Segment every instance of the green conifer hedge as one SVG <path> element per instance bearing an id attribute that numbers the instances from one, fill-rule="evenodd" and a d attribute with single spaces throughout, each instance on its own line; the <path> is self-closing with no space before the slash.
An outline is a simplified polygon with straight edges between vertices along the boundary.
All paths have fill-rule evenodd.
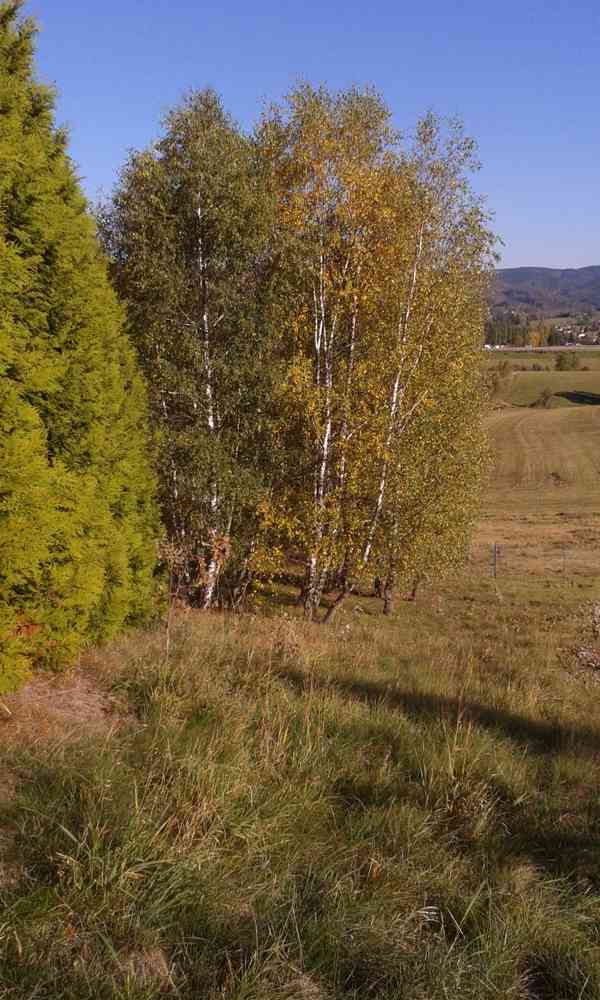
<path id="1" fill-rule="evenodd" d="M 35 660 L 61 666 L 87 643 L 108 638 L 125 624 L 143 619 L 151 609 L 158 523 L 146 417 L 146 398 L 130 345 L 124 333 L 120 308 L 110 287 L 91 218 L 66 151 L 66 135 L 55 126 L 53 93 L 35 80 L 33 70 L 34 25 L 19 19 L 20 2 L 0 2 L 0 692 L 16 685 Z"/>

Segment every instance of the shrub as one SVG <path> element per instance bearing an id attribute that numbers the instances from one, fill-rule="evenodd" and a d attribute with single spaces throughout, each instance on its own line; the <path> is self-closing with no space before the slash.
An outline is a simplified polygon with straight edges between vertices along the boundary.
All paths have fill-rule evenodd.
<path id="1" fill-rule="evenodd" d="M 561 353 L 556 356 L 555 365 L 555 369 L 558 371 L 564 371 L 575 370 L 579 368 L 579 358 L 577 354 L 572 352 Z"/>
<path id="2" fill-rule="evenodd" d="M 515 369 L 508 359 L 502 359 L 497 365 L 492 368 L 487 377 L 488 389 L 489 395 L 492 400 L 499 399 L 506 395 L 511 384 L 513 373 Z"/>
<path id="3" fill-rule="evenodd" d="M 533 407 L 546 408 L 549 406 L 553 396 L 552 390 L 548 387 L 544 387 L 538 398 L 532 405 Z"/>

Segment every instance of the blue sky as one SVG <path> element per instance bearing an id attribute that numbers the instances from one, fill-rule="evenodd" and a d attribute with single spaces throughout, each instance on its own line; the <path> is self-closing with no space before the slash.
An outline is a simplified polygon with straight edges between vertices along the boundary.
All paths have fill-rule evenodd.
<path id="1" fill-rule="evenodd" d="M 38 72 L 59 89 L 58 118 L 71 129 L 71 152 L 90 198 L 109 192 L 128 148 L 143 146 L 157 134 L 160 116 L 191 87 L 212 86 L 223 95 L 227 108 L 244 127 L 251 127 L 264 101 L 282 96 L 299 77 L 336 88 L 354 84 L 373 84 L 384 94 L 399 128 L 409 131 L 416 118 L 430 107 L 442 114 L 459 114 L 478 143 L 483 167 L 475 182 L 495 214 L 495 227 L 504 240 L 503 264 L 573 267 L 600 263 L 600 0 L 490 3 L 480 0 L 374 0 L 288 2 L 284 0 L 225 0 L 224 4 L 188 0 L 27 0 L 25 10 L 39 20 Z"/>

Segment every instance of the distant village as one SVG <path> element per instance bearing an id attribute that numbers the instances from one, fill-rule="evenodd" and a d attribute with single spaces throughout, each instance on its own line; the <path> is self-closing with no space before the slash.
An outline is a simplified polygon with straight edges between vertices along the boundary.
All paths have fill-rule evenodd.
<path id="1" fill-rule="evenodd" d="M 508 347 L 515 348 L 527 348 L 585 346 L 600 346 L 600 314 L 580 314 L 576 316 L 569 315 L 550 318 L 536 318 L 513 311 L 491 311 L 485 326 L 485 347 L 490 348 Z"/>
<path id="2" fill-rule="evenodd" d="M 570 322 L 563 325 L 553 327 L 550 335 L 553 339 L 557 346 L 570 344 L 593 345 L 600 344 L 600 319 L 597 319 L 581 326 Z"/>

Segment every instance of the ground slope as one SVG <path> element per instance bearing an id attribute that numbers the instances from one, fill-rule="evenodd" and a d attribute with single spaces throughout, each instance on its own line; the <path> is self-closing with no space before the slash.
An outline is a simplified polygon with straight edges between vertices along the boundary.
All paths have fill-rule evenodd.
<path id="1" fill-rule="evenodd" d="M 543 390 L 547 390 L 554 396 L 550 405 L 571 405 L 598 406 L 600 402 L 600 370 L 585 370 L 564 371 L 549 370 L 544 372 L 530 371 L 516 371 L 512 377 L 508 400 L 516 405 L 528 406 L 538 401 Z"/>
<path id="2" fill-rule="evenodd" d="M 542 491 L 563 486 L 568 487 L 583 505 L 596 505 L 600 511 L 600 406 L 572 406 L 558 409 L 530 408 L 512 408 L 496 411 L 489 421 L 489 430 L 495 457 L 493 489 L 499 492 L 511 489 L 525 489 L 538 488 Z M 578 373 L 578 385 L 586 373 Z"/>
<path id="3" fill-rule="evenodd" d="M 471 559 L 463 571 L 444 583 L 430 581 L 417 603 L 403 601 L 388 621 L 373 597 L 354 594 L 329 628 L 305 623 L 298 616 L 293 588 L 283 584 L 257 596 L 251 613 L 238 617 L 199 613 L 174 618 L 169 636 L 160 628 L 86 657 L 73 683 L 56 681 L 57 714 L 48 680 L 24 693 L 6 702 L 0 727 L 0 965 L 0 1000 L 147 1000 L 159 996 L 190 1000 L 511 1000 L 600 1000 L 600 588 L 597 499 L 598 408 L 576 407 L 559 410 L 508 408 L 489 418 L 497 460 Z M 489 544 L 505 531 L 497 577 L 490 573 Z"/>
<path id="4" fill-rule="evenodd" d="M 507 407 L 494 411 L 487 422 L 495 459 L 483 512 L 472 546 L 472 558 L 481 572 L 490 572 L 493 545 L 498 546 L 497 573 L 501 580 L 526 581 L 530 595 L 541 589 L 538 599 L 542 599 L 549 582 L 562 576 L 569 585 L 585 585 L 596 580 L 600 572 L 600 407 L 583 405 L 557 408 Z"/>

